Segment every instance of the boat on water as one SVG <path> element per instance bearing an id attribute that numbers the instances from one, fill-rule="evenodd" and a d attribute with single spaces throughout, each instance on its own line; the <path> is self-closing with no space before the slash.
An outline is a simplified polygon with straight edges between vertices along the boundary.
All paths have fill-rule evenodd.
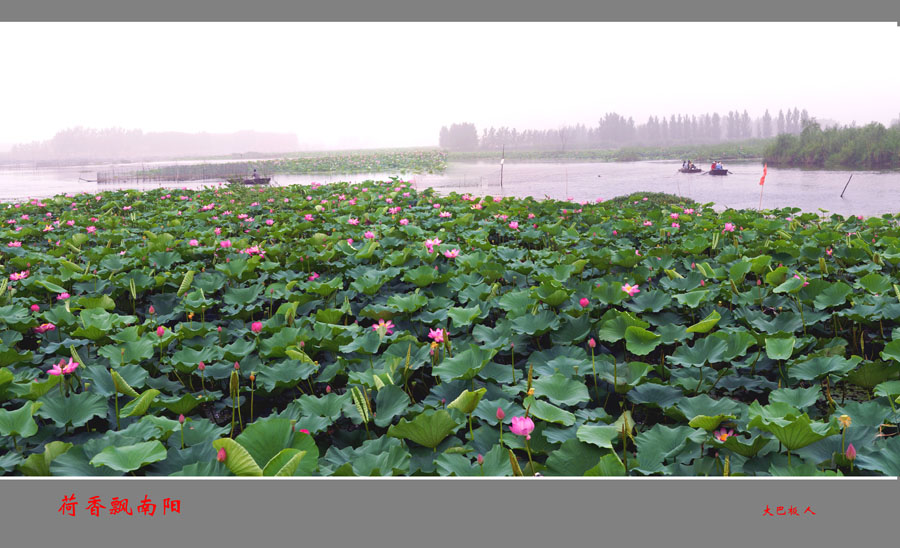
<path id="1" fill-rule="evenodd" d="M 702 172 L 702 169 L 695 167 L 693 168 L 681 168 L 678 172 L 685 173 L 698 173 Z"/>
<path id="2" fill-rule="evenodd" d="M 229 178 L 228 182 L 233 184 L 254 185 L 260 185 L 269 184 L 271 178 L 268 177 L 264 178 L 256 177 L 258 178 Z"/>
<path id="3" fill-rule="evenodd" d="M 707 173 L 711 175 L 715 175 L 724 176 L 729 174 L 730 172 L 726 169 L 722 168 L 724 169 L 717 169 L 709 170 Z"/>

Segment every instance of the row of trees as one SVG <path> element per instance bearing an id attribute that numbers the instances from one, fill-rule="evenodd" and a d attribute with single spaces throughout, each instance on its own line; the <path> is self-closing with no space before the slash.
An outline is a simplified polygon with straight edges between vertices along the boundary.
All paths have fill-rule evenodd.
<path id="1" fill-rule="evenodd" d="M 865 169 L 885 169 L 900 168 L 900 120 L 889 129 L 879 123 L 872 123 L 862 127 L 834 127 L 823 129 L 815 121 L 809 121 L 799 135 L 781 134 L 765 151 L 764 155 L 767 162 L 775 166 L 834 167 Z"/>
<path id="2" fill-rule="evenodd" d="M 21 161 L 83 159 L 136 159 L 170 157 L 209 156 L 248 152 L 269 153 L 292 152 L 298 149 L 297 135 L 291 134 L 262 133 L 247 131 L 225 134 L 164 132 L 146 133 L 140 130 L 130 130 L 119 128 L 96 129 L 76 127 L 61 131 L 49 140 L 13 146 L 8 156 L 12 159 Z"/>
<path id="3" fill-rule="evenodd" d="M 631 117 L 626 118 L 618 113 L 607 113 L 593 128 L 581 124 L 546 130 L 520 130 L 506 127 L 484 129 L 479 139 L 476 127 L 472 123 L 457 124 L 441 128 L 439 143 L 441 147 L 455 150 L 498 149 L 504 146 L 513 149 L 574 149 L 616 147 L 639 145 L 668 145 L 712 144 L 725 141 L 772 137 L 778 134 L 799 134 L 810 117 L 807 111 L 795 109 L 780 110 L 776 118 L 767 111 L 759 118 L 751 118 L 748 112 L 729 111 L 724 117 L 717 113 L 697 115 L 650 116 L 645 123 L 639 124 Z"/>

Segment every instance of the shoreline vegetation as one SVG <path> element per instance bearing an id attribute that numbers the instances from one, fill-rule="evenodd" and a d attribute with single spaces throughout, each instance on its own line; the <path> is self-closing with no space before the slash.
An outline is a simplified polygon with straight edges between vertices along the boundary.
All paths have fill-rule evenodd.
<path id="1" fill-rule="evenodd" d="M 671 195 L 643 193 L 579 202 L 418 191 L 398 176 L 390 180 L 255 188 L 238 185 L 199 189 L 122 190 L 63 195 L 9 206 L 0 233 L 0 475 L 57 476 L 847 476 L 898 475 L 900 405 L 900 216 L 861 217 L 802 213 L 796 208 L 721 211 Z"/>
<path id="2" fill-rule="evenodd" d="M 766 149 L 764 153 L 765 161 L 776 167 L 836 168 L 875 170 L 887 170 L 900 168 L 900 125 L 887 128 L 878 122 L 861 127 L 828 128 L 823 130 L 817 123 L 807 123 L 800 135 L 779 135 Z"/>

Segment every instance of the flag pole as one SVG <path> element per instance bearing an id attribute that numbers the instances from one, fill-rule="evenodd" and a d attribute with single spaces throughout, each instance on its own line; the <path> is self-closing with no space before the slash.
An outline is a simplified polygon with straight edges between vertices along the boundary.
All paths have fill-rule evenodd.
<path id="1" fill-rule="evenodd" d="M 761 187 L 760 194 L 760 198 L 758 210 L 761 210 L 762 198 L 763 196 L 764 184 L 767 173 L 767 164 L 764 164 L 764 172 L 761 178 L 759 183 Z"/>

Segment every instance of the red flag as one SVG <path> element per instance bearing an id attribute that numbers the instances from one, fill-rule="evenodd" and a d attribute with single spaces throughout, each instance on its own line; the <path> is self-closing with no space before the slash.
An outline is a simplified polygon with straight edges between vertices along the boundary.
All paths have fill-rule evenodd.
<path id="1" fill-rule="evenodd" d="M 760 180 L 760 186 L 764 185 L 765 177 L 766 179 L 767 169 L 767 164 L 764 164 L 764 172 Z"/>

